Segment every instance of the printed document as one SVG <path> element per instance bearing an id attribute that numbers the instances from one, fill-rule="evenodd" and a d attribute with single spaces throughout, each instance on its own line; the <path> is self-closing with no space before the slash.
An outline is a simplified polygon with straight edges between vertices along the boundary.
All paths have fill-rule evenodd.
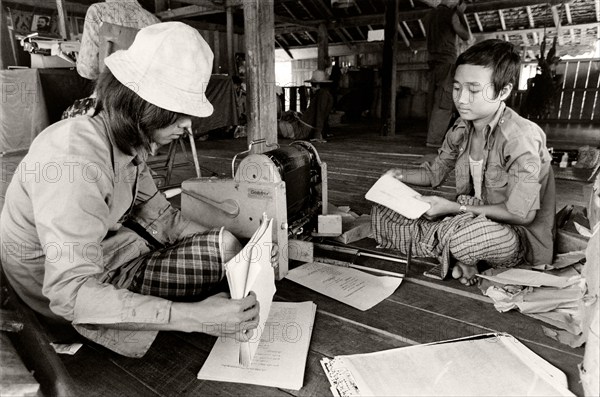
<path id="1" fill-rule="evenodd" d="M 306 363 L 317 305 L 310 301 L 305 302 L 273 302 L 268 320 L 265 324 L 257 351 L 249 367 L 245 367 L 237 363 L 238 343 L 231 338 L 220 337 L 216 342 L 209 356 L 198 374 L 198 379 L 243 383 L 298 390 L 302 387 Z"/>
<path id="2" fill-rule="evenodd" d="M 337 356 L 332 359 L 322 359 L 322 365 L 332 386 L 332 391 L 335 396 L 540 396 L 575 396 L 567 387 L 567 379 L 565 374 L 538 356 L 515 338 L 507 334 L 486 334 L 471 337 L 429 344 L 412 346 L 365 354 Z"/>
<path id="3" fill-rule="evenodd" d="M 317 262 L 302 265 L 289 271 L 286 278 L 297 283 L 363 311 L 368 310 L 388 297 L 401 285 L 402 278 L 385 276 L 375 276 L 362 271 L 347 267 L 326 264 Z"/>
<path id="4" fill-rule="evenodd" d="M 386 173 L 372 186 L 365 196 L 367 200 L 372 201 L 387 207 L 410 219 L 416 219 L 423 215 L 426 211 L 430 209 L 430 204 L 420 200 L 421 195 L 417 192 L 391 175 L 390 173 Z"/>
<path id="5" fill-rule="evenodd" d="M 259 327 L 252 332 L 259 332 L 256 339 L 252 341 L 239 343 L 239 363 L 245 366 L 249 366 L 256 352 L 260 339 L 260 333 L 267 319 L 275 291 L 275 281 L 274 270 L 271 263 L 272 237 L 272 219 L 268 219 L 265 214 L 261 225 L 244 248 L 224 266 L 232 299 L 241 299 L 249 295 L 250 291 L 254 292 L 260 305 L 259 320 Z"/>

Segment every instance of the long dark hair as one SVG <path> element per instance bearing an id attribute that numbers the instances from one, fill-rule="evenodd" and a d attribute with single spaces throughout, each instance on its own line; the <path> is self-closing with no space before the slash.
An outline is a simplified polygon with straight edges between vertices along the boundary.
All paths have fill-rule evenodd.
<path id="1" fill-rule="evenodd" d="M 151 131 L 166 127 L 176 122 L 182 115 L 178 113 L 163 109 L 148 102 L 135 93 L 134 88 L 123 85 L 108 69 L 100 75 L 96 85 L 96 114 L 103 110 L 107 113 L 109 129 L 118 148 L 123 152 L 130 155 L 139 150 L 150 151 Z"/>

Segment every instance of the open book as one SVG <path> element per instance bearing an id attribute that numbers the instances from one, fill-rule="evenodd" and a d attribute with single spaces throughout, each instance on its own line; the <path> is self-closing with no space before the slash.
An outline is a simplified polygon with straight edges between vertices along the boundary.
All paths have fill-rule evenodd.
<path id="1" fill-rule="evenodd" d="M 420 194 L 388 173 L 382 176 L 371 188 L 364 197 L 368 200 L 375 202 L 389 208 L 410 219 L 416 219 L 423 215 L 426 211 L 430 209 L 430 204 L 420 200 Z"/>
<path id="2" fill-rule="evenodd" d="M 267 219 L 266 213 L 260 226 L 243 249 L 225 265 L 226 275 L 232 299 L 241 299 L 247 296 L 253 290 L 260 305 L 259 324 L 257 328 L 253 330 L 254 334 L 250 341 L 240 343 L 239 356 L 239 363 L 246 367 L 250 365 L 259 343 L 262 331 L 269 314 L 274 294 L 276 290 L 274 270 L 271 263 L 272 237 L 272 219 Z"/>

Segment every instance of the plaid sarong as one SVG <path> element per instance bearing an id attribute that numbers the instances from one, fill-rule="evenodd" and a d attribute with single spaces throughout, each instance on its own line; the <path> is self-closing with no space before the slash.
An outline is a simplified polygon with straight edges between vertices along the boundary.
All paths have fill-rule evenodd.
<path id="1" fill-rule="evenodd" d="M 451 256 L 468 265 L 474 266 L 480 261 L 486 261 L 491 267 L 511 267 L 520 264 L 524 258 L 524 247 L 522 239 L 516 228 L 511 225 L 498 223 L 488 219 L 484 216 L 476 216 L 471 213 L 460 214 L 437 221 L 432 221 L 422 218 L 411 220 L 386 207 L 376 204 L 372 209 L 371 216 L 373 235 L 382 248 L 395 249 L 407 254 L 410 246 L 414 257 L 436 257 L 442 265 L 442 276 L 446 275 L 450 266 Z M 464 205 L 481 205 L 482 201 L 470 196 L 462 195 L 458 197 L 457 202 Z"/>
<path id="2" fill-rule="evenodd" d="M 151 252 L 137 259 L 141 264 L 138 268 L 132 282 L 128 289 L 137 293 L 161 297 L 172 300 L 191 300 L 195 298 L 203 297 L 218 287 L 224 276 L 224 265 L 222 261 L 220 244 L 221 238 L 221 229 L 215 229 L 185 237 L 174 245 Z"/>

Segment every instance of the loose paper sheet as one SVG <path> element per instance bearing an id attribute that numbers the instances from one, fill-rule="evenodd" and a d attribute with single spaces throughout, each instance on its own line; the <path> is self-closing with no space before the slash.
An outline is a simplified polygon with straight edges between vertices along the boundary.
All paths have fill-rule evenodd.
<path id="1" fill-rule="evenodd" d="M 239 363 L 245 366 L 249 366 L 258 347 L 261 332 L 268 317 L 273 297 L 276 290 L 274 271 L 271 264 L 272 230 L 272 220 L 264 217 L 261 225 L 244 248 L 225 265 L 227 278 L 232 299 L 241 299 L 247 296 L 253 290 L 260 305 L 259 322 L 258 328 L 253 331 L 259 333 L 255 341 L 241 343 L 239 347 Z"/>
<path id="2" fill-rule="evenodd" d="M 564 288 L 574 283 L 574 281 L 567 278 L 560 277 L 537 271 L 533 271 L 524 269 L 510 269 L 492 276 L 481 274 L 476 275 L 479 277 L 502 284 L 517 285 L 537 287 L 542 286 L 547 286 L 559 288 Z"/>
<path id="3" fill-rule="evenodd" d="M 218 338 L 209 356 L 198 374 L 199 379 L 244 383 L 298 390 L 302 387 L 306 362 L 316 309 L 316 305 L 312 302 L 272 302 L 271 311 L 251 366 L 245 367 L 237 363 L 237 358 L 239 343 L 231 338 Z"/>
<path id="4" fill-rule="evenodd" d="M 385 206 L 393 210 L 410 219 L 417 219 L 426 212 L 430 208 L 430 204 L 423 201 L 419 200 L 420 194 L 388 173 L 381 177 L 370 189 L 365 196 L 366 199 Z"/>
<path id="5" fill-rule="evenodd" d="M 515 338 L 506 334 L 491 335 L 426 345 L 420 345 L 366 354 L 343 356 L 336 356 L 327 366 L 338 373 L 349 372 L 356 388 L 350 386 L 350 393 L 341 395 L 381 396 L 432 396 L 436 395 L 457 396 L 525 396 L 574 396 L 568 389 L 566 376 L 559 370 L 528 349 Z M 348 390 L 348 382 L 344 382 L 341 390 Z"/>
<path id="6" fill-rule="evenodd" d="M 361 271 L 344 267 L 314 262 L 307 263 L 289 271 L 286 278 L 297 283 L 363 311 L 368 310 L 392 294 L 401 283 L 402 278 L 383 276 L 374 276 Z"/>

